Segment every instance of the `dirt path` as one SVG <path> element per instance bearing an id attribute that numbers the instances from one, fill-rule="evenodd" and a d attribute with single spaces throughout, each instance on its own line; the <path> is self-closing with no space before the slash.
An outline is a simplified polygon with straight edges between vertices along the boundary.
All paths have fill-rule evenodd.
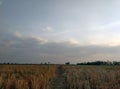
<path id="1" fill-rule="evenodd" d="M 53 80 L 51 84 L 51 88 L 49 89 L 66 89 L 66 84 L 65 79 L 66 81 L 65 76 L 64 70 L 61 65 L 60 67 L 59 65 L 57 72 L 57 77 L 54 79 Z"/>

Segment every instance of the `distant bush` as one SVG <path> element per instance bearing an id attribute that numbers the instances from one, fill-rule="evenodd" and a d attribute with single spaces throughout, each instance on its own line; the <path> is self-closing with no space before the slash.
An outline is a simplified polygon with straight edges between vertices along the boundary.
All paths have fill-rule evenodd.
<path id="1" fill-rule="evenodd" d="M 69 62 L 64 63 L 67 65 L 68 65 L 71 63 Z"/>

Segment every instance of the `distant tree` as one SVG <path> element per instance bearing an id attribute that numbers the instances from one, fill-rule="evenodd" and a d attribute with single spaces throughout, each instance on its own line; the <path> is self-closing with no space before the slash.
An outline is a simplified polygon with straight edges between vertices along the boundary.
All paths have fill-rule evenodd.
<path id="1" fill-rule="evenodd" d="M 45 62 L 44 64 L 46 65 L 48 63 Z"/>
<path id="2" fill-rule="evenodd" d="M 69 62 L 64 63 L 67 65 L 68 65 L 71 63 Z"/>
<path id="3" fill-rule="evenodd" d="M 120 65 L 120 62 L 118 62 L 114 61 L 113 64 L 114 65 Z"/>
<path id="4" fill-rule="evenodd" d="M 42 61 L 41 64 L 43 64 Z"/>

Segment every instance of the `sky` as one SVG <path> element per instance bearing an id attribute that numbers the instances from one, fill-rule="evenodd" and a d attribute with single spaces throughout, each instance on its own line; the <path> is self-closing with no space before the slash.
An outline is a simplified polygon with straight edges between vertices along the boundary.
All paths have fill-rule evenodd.
<path id="1" fill-rule="evenodd" d="M 21 63 L 43 63 L 48 62 L 61 64 L 69 61 L 69 62 L 73 63 L 102 60 L 103 61 L 120 61 L 120 54 L 119 56 L 120 50 L 120 0 L 0 0 L 0 62 Z"/>

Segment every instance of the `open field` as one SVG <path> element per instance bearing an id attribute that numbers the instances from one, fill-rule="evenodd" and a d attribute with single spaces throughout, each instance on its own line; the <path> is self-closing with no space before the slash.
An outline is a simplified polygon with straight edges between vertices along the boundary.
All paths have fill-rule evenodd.
<path id="1" fill-rule="evenodd" d="M 64 66 L 64 67 L 66 71 L 66 79 L 67 89 L 120 89 L 120 66 L 89 66 L 85 65 L 87 66 Z"/>
<path id="2" fill-rule="evenodd" d="M 73 65 L 0 65 L 0 89 L 120 89 L 120 66 L 89 66 L 85 65 L 81 66 Z"/>
<path id="3" fill-rule="evenodd" d="M 49 87 L 51 79 L 56 76 L 56 72 L 57 66 L 53 65 L 49 66 L 50 65 L 0 65 L 0 89 L 47 89 L 47 87 Z"/>

